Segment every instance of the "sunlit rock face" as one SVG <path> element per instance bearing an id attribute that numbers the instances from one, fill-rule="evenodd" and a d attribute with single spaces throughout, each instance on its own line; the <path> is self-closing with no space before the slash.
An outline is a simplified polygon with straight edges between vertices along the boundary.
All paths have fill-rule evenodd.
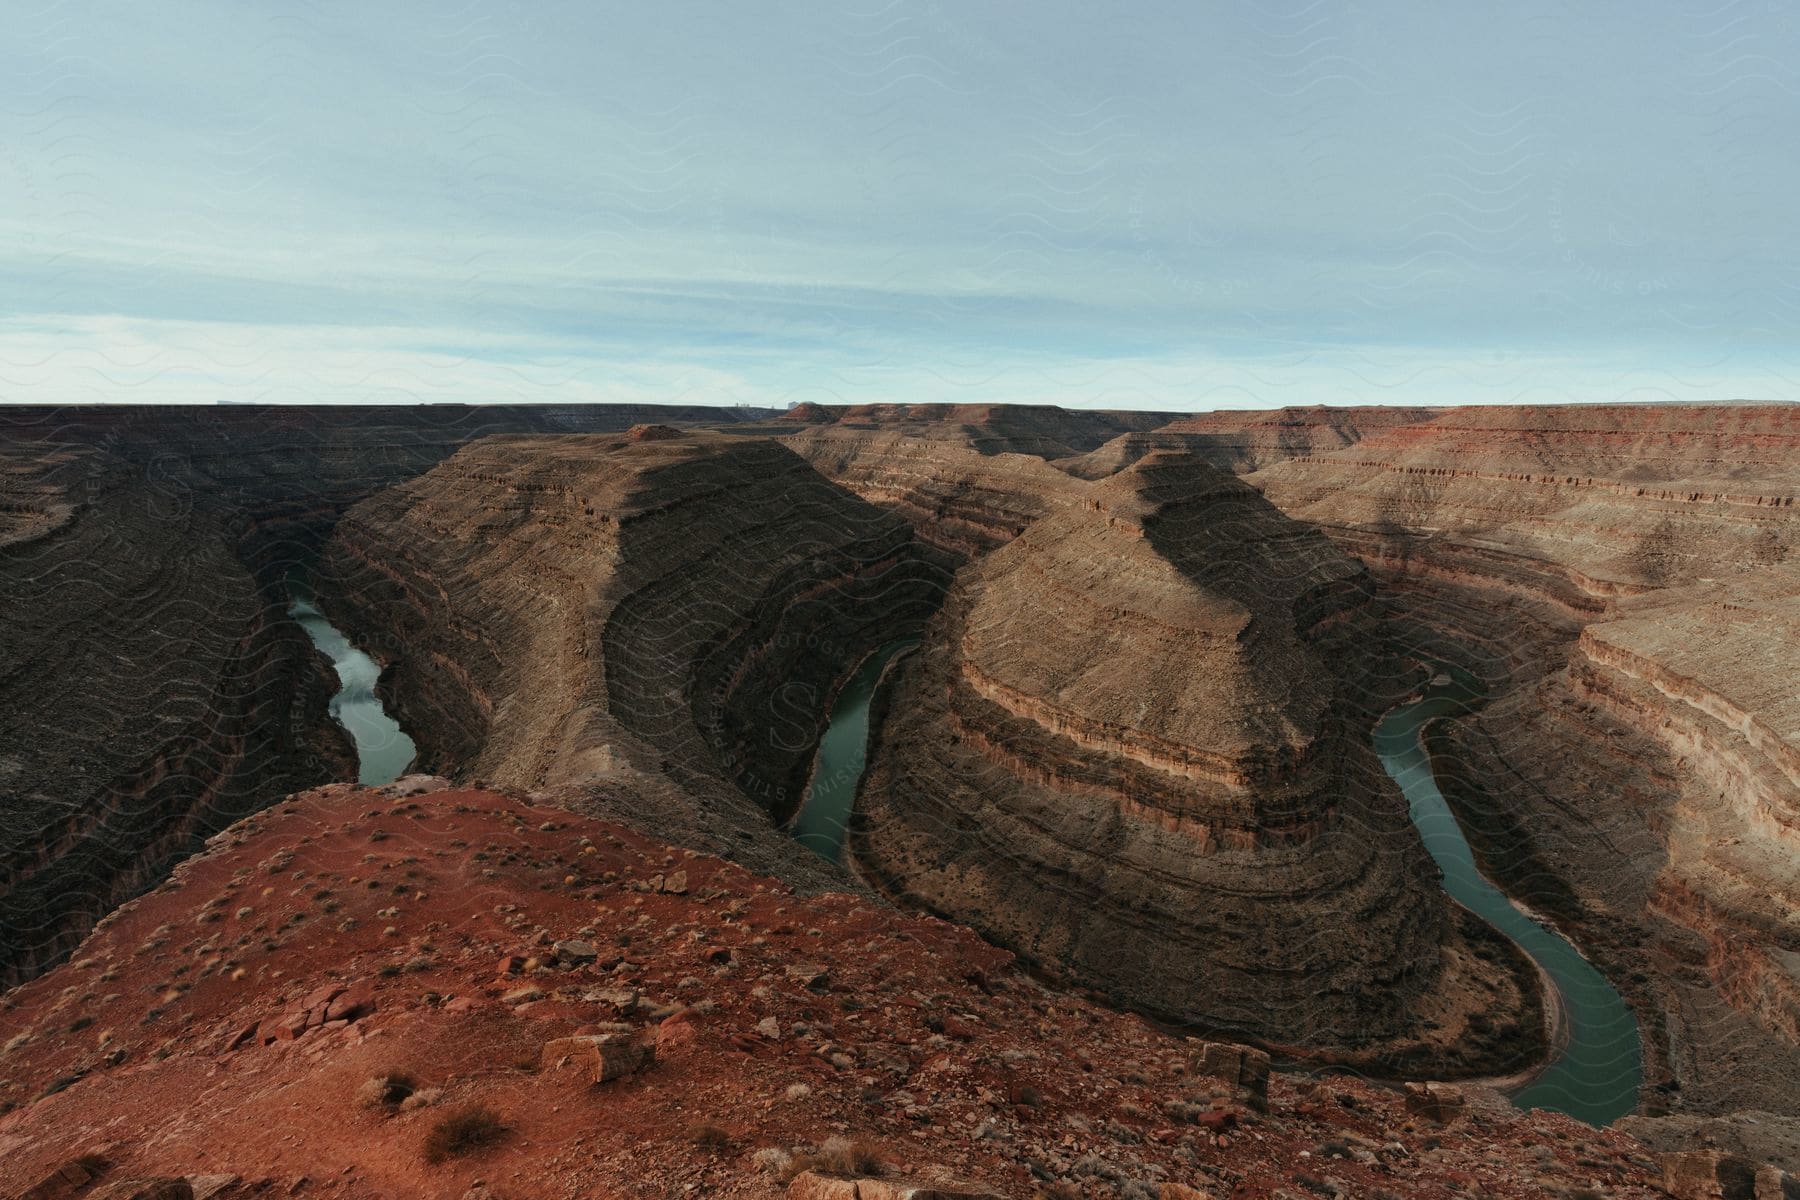
<path id="1" fill-rule="evenodd" d="M 325 571 L 341 619 L 389 648 L 385 692 L 419 743 L 424 768 L 525 788 L 566 790 L 691 844 L 715 846 L 810 880 L 823 870 L 776 829 L 799 805 L 833 689 L 863 656 L 884 642 L 920 628 L 949 585 L 942 554 L 918 541 L 905 521 L 833 484 L 781 444 L 765 439 L 643 427 L 618 437 L 492 438 L 478 442 L 412 482 L 373 498 L 346 516 L 326 550 Z"/>
<path id="2" fill-rule="evenodd" d="M 1458 939 L 1400 801 L 1369 751 L 1346 695 L 1372 665 L 1373 629 L 1366 572 L 1315 531 L 1287 519 L 1248 487 L 1190 456 L 1156 452 L 1100 483 L 966 570 L 890 697 L 863 796 L 864 821 L 852 844 L 858 863 L 885 887 L 979 928 L 1048 968 L 1161 1015 L 1319 1051 L 1363 1050 L 1415 1032 L 1422 996 L 1463 971 Z"/>

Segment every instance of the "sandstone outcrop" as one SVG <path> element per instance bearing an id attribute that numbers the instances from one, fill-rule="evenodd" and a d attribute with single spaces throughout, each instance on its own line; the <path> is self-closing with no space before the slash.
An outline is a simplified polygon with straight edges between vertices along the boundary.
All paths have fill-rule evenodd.
<path id="1" fill-rule="evenodd" d="M 1465 667 L 1485 683 L 1480 710 L 1427 731 L 1440 776 L 1489 872 L 1564 925 L 1636 1005 L 1646 1037 L 1651 1105 L 1704 1114 L 1745 1107 L 1795 1111 L 1790 1080 L 1800 1073 L 1795 1004 L 1800 922 L 1796 899 L 1794 815 L 1800 808 L 1791 678 L 1800 653 L 1792 550 L 1800 538 L 1800 408 L 1750 405 L 1457 409 L 1371 433 L 1339 450 L 1292 456 L 1245 477 L 1287 513 L 1319 525 L 1373 569 L 1401 655 Z"/>
<path id="2" fill-rule="evenodd" d="M 95 408 L 0 408 L 0 613 L 0 829 L 0 988 L 31 976 L 66 953 L 100 915 L 156 881 L 214 830 L 295 788 L 356 774 L 353 748 L 326 710 L 337 678 L 287 613 L 289 573 L 306 568 L 340 513 L 358 500 L 431 466 L 470 439 L 495 431 L 617 429 L 652 420 L 734 421 L 736 411 L 635 406 L 357 407 L 322 410 L 267 406 L 190 408 L 118 406 Z"/>
<path id="3" fill-rule="evenodd" d="M 322 566 L 333 610 L 387 649 L 383 693 L 418 744 L 424 769 L 532 789 L 561 788 L 692 845 L 721 848 L 766 865 L 816 874 L 819 865 L 778 832 L 800 800 L 834 689 L 869 651 L 920 626 L 939 601 L 950 577 L 941 555 L 918 542 L 905 522 L 830 483 L 789 450 L 768 439 L 695 433 L 675 438 L 489 438 L 470 446 L 430 472 L 357 506 L 339 525 Z"/>
<path id="4" fill-rule="evenodd" d="M 1248 487 L 1188 456 L 1157 453 L 1102 483 L 963 571 L 921 649 L 888 692 L 851 843 L 858 866 L 887 891 L 969 923 L 1047 968 L 1158 1015 L 1318 1052 L 1380 1056 L 1421 1033 L 1427 995 L 1450 996 L 1479 975 L 1498 991 L 1490 1014 L 1530 1042 L 1535 1034 L 1534 984 L 1473 958 L 1431 884 L 1431 867 L 1344 694 L 1373 666 L 1367 576 L 1318 533 L 1287 520 Z M 1462 1031 L 1466 995 L 1432 1018 Z"/>

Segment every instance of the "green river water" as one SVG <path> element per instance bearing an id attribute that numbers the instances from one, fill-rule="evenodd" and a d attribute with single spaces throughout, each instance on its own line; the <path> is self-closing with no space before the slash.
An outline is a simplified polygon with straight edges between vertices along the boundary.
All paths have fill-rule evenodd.
<path id="1" fill-rule="evenodd" d="M 1560 1111 L 1596 1125 L 1604 1125 L 1634 1108 L 1643 1071 L 1637 1021 L 1617 991 L 1564 937 L 1527 916 L 1479 872 L 1468 843 L 1437 784 L 1421 740 L 1422 727 L 1433 718 L 1463 711 L 1481 694 L 1477 680 L 1463 672 L 1434 668 L 1441 672 L 1420 698 L 1395 708 L 1377 725 L 1373 743 L 1388 773 L 1402 789 L 1427 850 L 1442 870 L 1444 888 L 1452 897 L 1515 941 L 1544 971 L 1554 985 L 1564 1016 L 1567 1040 L 1540 1074 L 1511 1097 L 1518 1106 Z"/>

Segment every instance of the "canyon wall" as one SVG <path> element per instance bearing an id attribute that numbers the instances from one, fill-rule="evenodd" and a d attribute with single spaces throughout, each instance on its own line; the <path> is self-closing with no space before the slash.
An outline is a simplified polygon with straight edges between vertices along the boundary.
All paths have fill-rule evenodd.
<path id="1" fill-rule="evenodd" d="M 1367 575 L 1315 531 L 1285 518 L 1247 486 L 1186 455 L 1155 452 L 1041 517 L 1001 548 L 964 568 L 925 642 L 886 693 L 851 844 L 856 862 L 880 887 L 975 927 L 1048 970 L 1162 1017 L 1368 1065 L 1418 1053 L 1453 1071 L 1458 1045 L 1472 1064 L 1528 1053 L 1536 1033 L 1535 984 L 1472 949 L 1432 882 L 1433 870 L 1394 790 L 1369 749 L 1359 690 L 1371 686 L 1378 659 Z M 1475 1013 L 1505 1032 L 1487 1042 L 1468 1028 Z"/>
<path id="2" fill-rule="evenodd" d="M 301 409 L 262 406 L 58 408 L 0 407 L 0 821 L 0 988 L 29 977 L 66 954 L 97 917 L 158 880 L 211 832 L 297 787 L 356 776 L 355 752 L 327 711 L 336 675 L 286 613 L 288 573 L 306 570 L 341 511 L 374 492 L 423 471 L 474 437 L 498 430 L 626 428 L 650 411 L 727 423 L 765 413 L 630 406 L 392 407 Z"/>
<path id="3" fill-rule="evenodd" d="M 1245 476 L 1285 512 L 1321 526 L 1375 571 L 1399 653 L 1464 666 L 1485 680 L 1488 699 L 1476 713 L 1433 727 L 1428 738 L 1448 793 L 1486 866 L 1516 894 L 1556 918 L 1634 1004 L 1645 1030 L 1650 1106 L 1703 1113 L 1750 1107 L 1796 1112 L 1790 1080 L 1800 1076 L 1795 1003 L 1800 927 L 1796 901 L 1794 669 L 1800 662 L 1794 547 L 1800 540 L 1800 410 L 1790 406 L 1655 406 L 1459 409 L 1376 432 L 1336 451 L 1296 455 Z"/>
<path id="4" fill-rule="evenodd" d="M 387 664 L 382 692 L 419 745 L 422 768 L 529 789 L 560 790 L 572 803 L 619 812 L 659 833 L 818 882 L 830 878 L 823 864 L 778 833 L 800 800 L 833 692 L 869 651 L 920 627 L 949 584 L 948 562 L 897 517 L 837 487 L 773 440 L 646 426 L 623 437 L 488 437 L 418 478 L 367 500 L 347 514 L 325 550 L 323 594 L 344 625 L 364 632 Z"/>
<path id="5" fill-rule="evenodd" d="M 102 914 L 158 880 L 207 835 L 282 793 L 354 771 L 353 753 L 339 731 L 321 719 L 330 688 L 309 642 L 232 553 L 227 514 L 185 491 L 94 449 L 0 449 L 0 727 L 0 828 L 0 984 L 15 984 L 63 957 Z"/>

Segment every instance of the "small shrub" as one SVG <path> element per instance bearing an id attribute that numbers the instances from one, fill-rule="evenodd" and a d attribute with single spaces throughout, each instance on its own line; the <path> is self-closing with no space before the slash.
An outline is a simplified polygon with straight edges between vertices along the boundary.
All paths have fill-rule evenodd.
<path id="1" fill-rule="evenodd" d="M 357 1101 L 364 1107 L 394 1108 L 400 1105 L 416 1091 L 416 1085 L 412 1078 L 400 1072 L 390 1072 L 367 1079 L 357 1090 Z"/>
<path id="2" fill-rule="evenodd" d="M 843 1177 L 873 1176 L 882 1173 L 882 1163 L 873 1150 L 864 1144 L 839 1136 L 832 1136 L 816 1149 L 799 1152 L 793 1155 L 783 1172 L 784 1178 L 789 1180 L 806 1171 Z"/>
<path id="3" fill-rule="evenodd" d="M 510 1131 L 498 1114 L 484 1105 L 472 1104 L 448 1114 L 436 1121 L 425 1141 L 424 1154 L 428 1163 L 437 1164 L 449 1158 L 465 1156 L 498 1144 Z"/>
<path id="4" fill-rule="evenodd" d="M 708 1123 L 700 1123 L 689 1128 L 689 1138 L 696 1147 L 715 1154 L 723 1151 L 731 1145 L 732 1139 L 729 1133 L 721 1127 Z"/>

